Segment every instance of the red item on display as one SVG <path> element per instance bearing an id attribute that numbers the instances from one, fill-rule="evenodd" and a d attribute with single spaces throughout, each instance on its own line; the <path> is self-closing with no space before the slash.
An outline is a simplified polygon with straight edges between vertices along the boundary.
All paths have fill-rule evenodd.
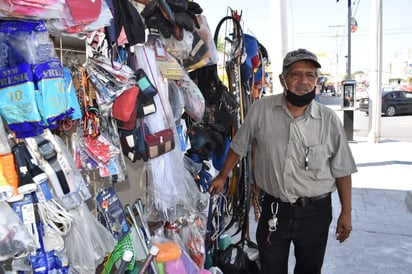
<path id="1" fill-rule="evenodd" d="M 77 24 L 86 24 L 90 23 L 94 21 L 99 17 L 101 10 L 102 4 L 101 0 L 66 0 L 66 2 L 68 6 L 69 7 L 73 22 Z"/>

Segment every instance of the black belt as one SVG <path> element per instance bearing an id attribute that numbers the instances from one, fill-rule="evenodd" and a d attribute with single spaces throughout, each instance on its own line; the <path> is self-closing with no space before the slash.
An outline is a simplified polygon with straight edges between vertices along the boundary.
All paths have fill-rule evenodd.
<path id="1" fill-rule="evenodd" d="M 292 207 L 304 207 L 316 201 L 318 201 L 327 198 L 331 196 L 331 192 L 312 197 L 302 197 L 298 198 L 295 202 L 284 202 L 282 201 L 278 198 L 274 198 L 276 201 L 281 203 L 290 205 Z"/>

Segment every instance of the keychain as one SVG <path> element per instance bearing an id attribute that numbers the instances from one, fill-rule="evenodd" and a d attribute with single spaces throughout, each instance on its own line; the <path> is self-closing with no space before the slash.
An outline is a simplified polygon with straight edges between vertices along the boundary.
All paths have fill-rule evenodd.
<path id="1" fill-rule="evenodd" d="M 271 232 L 273 232 L 277 230 L 277 226 L 278 220 L 277 216 L 279 204 L 276 201 L 276 208 L 274 211 L 274 202 L 272 202 L 271 205 L 272 218 L 268 220 L 269 230 Z"/>
<path id="2" fill-rule="evenodd" d="M 277 229 L 278 220 L 277 216 L 279 204 L 276 201 L 276 209 L 274 209 L 274 206 L 275 202 L 272 202 L 271 205 L 272 219 L 271 217 L 268 221 L 268 228 L 269 232 L 267 237 L 267 241 L 269 244 L 270 246 L 271 242 L 270 239 L 272 232 L 276 231 Z"/>

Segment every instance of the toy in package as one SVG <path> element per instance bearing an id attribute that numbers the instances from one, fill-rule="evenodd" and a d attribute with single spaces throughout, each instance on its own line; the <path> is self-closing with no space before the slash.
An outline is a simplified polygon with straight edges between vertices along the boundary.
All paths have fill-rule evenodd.
<path id="1" fill-rule="evenodd" d="M 129 227 L 127 223 L 123 207 L 119 198 L 113 187 L 107 187 L 109 188 L 102 189 L 97 195 L 95 199 L 96 201 L 100 216 L 102 217 L 101 221 L 109 230 L 112 234 L 116 240 L 119 240 L 129 232 Z"/>

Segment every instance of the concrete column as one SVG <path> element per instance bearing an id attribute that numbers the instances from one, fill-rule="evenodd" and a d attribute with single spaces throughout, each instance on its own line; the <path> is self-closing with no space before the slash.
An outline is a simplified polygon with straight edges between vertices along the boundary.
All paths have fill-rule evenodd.
<path id="1" fill-rule="evenodd" d="M 287 0 L 280 0 L 278 1 L 270 1 L 269 5 L 270 7 L 270 24 L 271 26 L 270 31 L 273 32 L 271 36 L 273 40 L 267 48 L 269 52 L 271 61 L 271 66 L 273 74 L 272 78 L 273 88 L 273 93 L 281 93 L 283 90 L 281 85 L 278 79 L 278 76 L 281 72 L 281 70 L 283 59 L 289 49 L 288 48 L 288 24 L 287 20 L 288 16 L 287 5 Z"/>
<path id="2" fill-rule="evenodd" d="M 382 74 L 382 4 L 382 0 L 371 0 L 371 16 L 372 20 L 371 27 L 371 49 L 372 55 L 370 73 L 369 102 L 369 114 L 368 137 L 368 141 L 372 143 L 380 143 L 381 107 L 381 96 Z"/>

